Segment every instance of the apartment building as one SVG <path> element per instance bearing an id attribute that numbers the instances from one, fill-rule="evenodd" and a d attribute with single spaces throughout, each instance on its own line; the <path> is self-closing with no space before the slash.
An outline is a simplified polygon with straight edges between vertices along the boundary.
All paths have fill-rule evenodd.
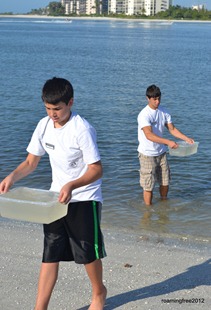
<path id="1" fill-rule="evenodd" d="M 161 11 L 164 11 L 168 9 L 171 4 L 172 6 L 172 0 L 61 0 L 61 4 L 65 7 L 65 12 L 67 15 L 72 14 L 78 14 L 76 15 L 84 14 L 88 15 L 97 14 L 122 14 L 131 15 L 144 14 L 148 16 L 152 16 Z"/>
<path id="2" fill-rule="evenodd" d="M 96 14 L 97 12 L 96 0 L 61 0 L 61 4 L 65 7 L 65 14 L 69 15 L 70 14 L 78 14 L 76 15 L 84 14 L 89 15 Z"/>
<path id="3" fill-rule="evenodd" d="M 172 0 L 109 0 L 108 13 L 118 14 L 123 13 L 121 14 L 131 15 L 144 14 L 148 16 L 152 16 L 161 11 L 164 11 L 168 9 L 171 4 L 172 6 Z"/>
<path id="4" fill-rule="evenodd" d="M 198 5 L 192 5 L 192 10 L 194 10 L 194 9 L 199 11 L 205 9 L 205 6 L 202 4 Z"/>

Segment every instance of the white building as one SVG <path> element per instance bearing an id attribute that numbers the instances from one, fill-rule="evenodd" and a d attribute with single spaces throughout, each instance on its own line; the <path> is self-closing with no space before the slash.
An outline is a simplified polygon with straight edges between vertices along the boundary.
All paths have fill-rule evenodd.
<path id="1" fill-rule="evenodd" d="M 111 0 L 113 1 L 109 1 L 108 8 L 108 13 L 116 13 L 116 9 L 117 3 L 116 2 L 118 1 L 115 0 Z"/>
<path id="2" fill-rule="evenodd" d="M 61 0 L 61 4 L 65 7 L 65 13 L 66 15 L 73 14 L 78 14 L 76 15 L 85 14 L 87 15 L 96 14 L 96 1 L 94 0 Z"/>
<path id="3" fill-rule="evenodd" d="M 172 3 L 172 0 L 107 0 L 109 1 L 108 10 L 108 14 L 112 13 L 117 14 L 135 15 L 140 14 L 144 14 L 148 16 L 152 16 L 159 12 L 167 10 Z"/>
<path id="4" fill-rule="evenodd" d="M 149 16 L 153 16 L 159 12 L 163 11 L 167 11 L 165 10 L 169 9 L 170 5 L 172 5 L 172 0 L 140 0 L 141 3 L 142 1 L 142 9 L 145 15 Z"/>
<path id="5" fill-rule="evenodd" d="M 112 14 L 139 15 L 144 14 L 148 16 L 152 16 L 159 12 L 167 10 L 172 3 L 172 0 L 61 0 L 61 4 L 65 7 L 65 14 L 69 15 L 70 14 L 79 14 L 77 15 L 84 14 L 88 15 L 95 14 L 103 14 L 101 13 Z"/>
<path id="6" fill-rule="evenodd" d="M 126 12 L 126 15 L 133 15 L 134 13 L 134 4 L 135 0 L 128 0 Z"/>
<path id="7" fill-rule="evenodd" d="M 192 10 L 194 10 L 194 9 L 199 11 L 200 10 L 204 9 L 204 5 L 200 4 L 201 5 L 194 5 L 192 6 Z"/>

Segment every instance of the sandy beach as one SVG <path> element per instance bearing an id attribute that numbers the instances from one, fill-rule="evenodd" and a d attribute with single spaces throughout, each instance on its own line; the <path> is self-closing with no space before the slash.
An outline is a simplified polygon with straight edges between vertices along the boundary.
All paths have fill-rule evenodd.
<path id="1" fill-rule="evenodd" d="M 97 20 L 101 21 L 105 20 L 116 21 L 123 21 L 142 22 L 148 22 L 146 23 L 153 22 L 167 22 L 171 23 L 175 22 L 196 23 L 211 23 L 211 20 L 188 20 L 180 19 L 182 20 L 164 19 L 155 19 L 129 18 L 121 18 L 105 17 L 81 16 L 56 16 L 42 15 L 38 15 L 16 14 L 12 15 L 0 14 L 0 18 L 20 18 L 49 19 L 54 19 L 83 20 Z"/>
<path id="2" fill-rule="evenodd" d="M 103 259 L 104 271 L 104 281 L 108 291 L 107 301 L 105 306 L 105 310 L 118 309 L 130 310 L 135 309 L 151 310 L 164 309 L 211 309 L 210 289 L 211 281 L 211 271 L 210 246 L 206 244 L 199 246 L 176 241 L 167 242 L 158 238 L 150 239 L 137 233 L 131 232 L 110 230 L 102 227 L 106 245 L 107 257 Z M 32 310 L 35 302 L 37 282 L 41 259 L 43 238 L 42 233 L 42 225 L 38 224 L 8 220 L 2 218 L 0 228 L 1 250 L 0 254 L 1 258 L 0 274 L 1 282 L 0 300 L 2 310 Z M 61 262 L 59 277 L 48 310 L 83 310 L 88 309 L 91 291 L 88 279 L 83 267 L 74 263 L 65 263 Z"/>

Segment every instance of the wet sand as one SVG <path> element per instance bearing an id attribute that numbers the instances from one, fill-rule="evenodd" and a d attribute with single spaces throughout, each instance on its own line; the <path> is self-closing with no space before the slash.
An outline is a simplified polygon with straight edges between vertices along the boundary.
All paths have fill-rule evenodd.
<path id="1" fill-rule="evenodd" d="M 211 271 L 210 246 L 206 244 L 199 247 L 185 242 L 172 241 L 167 243 L 159 238 L 152 239 L 133 232 L 118 231 L 102 227 L 106 244 L 107 257 L 103 259 L 104 271 L 104 282 L 108 290 L 108 294 L 105 309 L 109 310 L 114 309 L 130 310 L 135 309 L 147 310 L 168 309 L 211 309 L 210 287 L 211 283 Z M 0 304 L 2 310 L 32 310 L 35 302 L 38 277 L 42 254 L 43 237 L 42 232 L 42 225 L 18 221 L 6 220 L 2 218 L 0 222 L 0 232 L 1 248 L 0 257 L 1 261 L 0 270 L 1 287 L 0 294 Z M 59 277 L 50 302 L 49 310 L 83 310 L 88 309 L 91 295 L 91 288 L 83 266 L 72 263 L 61 262 L 60 267 Z"/>

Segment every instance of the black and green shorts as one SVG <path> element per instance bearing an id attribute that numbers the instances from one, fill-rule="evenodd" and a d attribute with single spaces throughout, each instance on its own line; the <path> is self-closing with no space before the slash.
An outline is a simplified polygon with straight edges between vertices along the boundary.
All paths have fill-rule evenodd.
<path id="1" fill-rule="evenodd" d="M 106 256 L 104 245 L 103 237 L 100 226 L 101 210 L 102 205 L 100 202 L 90 201 L 82 201 L 80 202 L 69 203 L 68 208 L 68 212 L 66 216 L 52 223 L 43 225 L 44 233 L 44 249 L 42 262 L 46 263 L 64 261 L 74 261 L 79 264 L 87 264 Z"/>

